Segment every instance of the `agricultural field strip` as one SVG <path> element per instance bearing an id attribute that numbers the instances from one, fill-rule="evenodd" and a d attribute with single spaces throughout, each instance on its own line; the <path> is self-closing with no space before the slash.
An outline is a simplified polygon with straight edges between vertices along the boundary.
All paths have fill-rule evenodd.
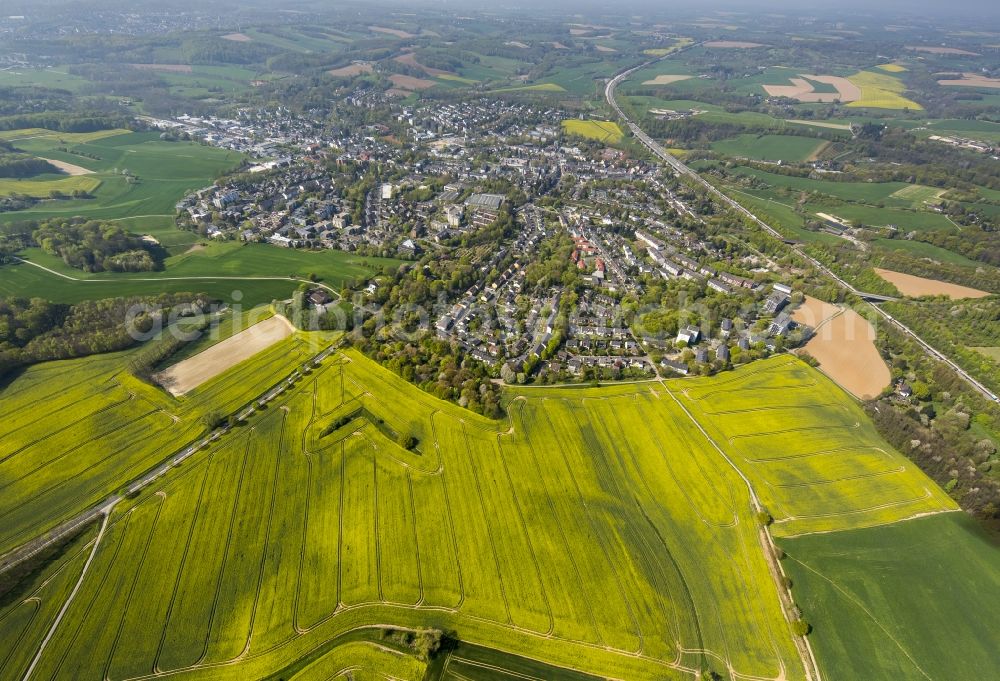
<path id="1" fill-rule="evenodd" d="M 766 443 L 772 436 L 814 431 L 832 432 L 837 443 L 836 433 L 849 429 L 861 429 L 861 421 L 831 425 L 827 422 L 782 429 L 760 431 L 760 424 L 754 423 L 755 432 L 747 433 L 734 432 L 725 426 L 725 414 L 764 413 L 805 406 L 799 404 L 710 411 L 700 401 L 724 391 L 716 390 L 694 398 L 690 389 L 685 392 L 685 397 L 695 403 L 700 412 L 716 417 L 710 420 L 713 428 L 724 434 L 730 445 L 736 445 L 738 441 L 763 437 L 765 444 L 756 448 L 767 451 Z M 815 451 L 798 451 L 792 454 L 778 457 L 753 457 L 741 447 L 734 448 L 746 463 L 779 465 L 776 473 L 781 470 L 782 461 L 842 452 L 857 456 L 874 454 L 892 460 L 894 456 L 867 437 L 861 438 L 856 437 L 842 442 L 839 446 L 823 447 Z M 921 495 L 905 484 L 901 479 L 901 485 L 895 490 L 912 489 L 908 496 L 865 506 L 854 505 L 835 512 L 795 513 L 785 511 L 786 517 L 777 519 L 778 524 L 802 519 L 835 518 L 869 513 L 891 508 L 908 506 L 930 500 L 934 495 L 925 484 Z M 836 477 L 815 477 L 820 471 L 812 471 L 812 476 L 789 484 L 771 480 L 774 473 L 753 473 L 771 490 L 832 485 L 842 482 L 869 480 L 880 476 L 897 475 L 907 478 L 908 469 L 899 457 L 898 464 L 892 468 Z M 762 369 L 744 372 L 722 384 L 736 382 L 736 387 L 725 392 L 739 393 L 741 384 L 760 375 L 762 371 L 771 371 L 784 365 L 773 361 Z M 783 496 L 775 495 L 771 501 L 784 511 Z M 755 393 L 761 386 L 753 385 Z M 939 511 L 953 510 L 939 507 Z M 782 396 L 786 397 L 789 392 L 783 391 Z"/>
<path id="2" fill-rule="evenodd" d="M 97 553 L 108 526 L 108 522 L 111 515 L 112 507 L 107 507 L 99 532 L 93 543 L 90 553 L 82 569 L 79 577 L 73 589 L 69 594 L 45 636 L 42 640 L 36 653 L 23 677 L 23 681 L 28 681 L 39 662 L 48 644 L 83 584 L 89 569 Z"/>
<path id="3" fill-rule="evenodd" d="M 563 409 L 572 420 L 566 423 L 568 428 L 574 423 L 577 431 L 581 429 L 581 419 L 586 415 L 586 421 L 592 422 L 603 414 L 607 416 L 601 426 L 595 434 L 597 438 L 592 444 L 586 445 L 588 449 L 606 450 L 607 443 L 620 442 L 625 431 L 625 426 L 618 411 L 612 408 L 609 416 L 605 410 L 605 405 L 611 407 L 622 404 L 623 399 L 636 405 L 640 411 L 655 407 L 655 400 L 661 399 L 656 394 L 644 389 L 641 395 L 634 395 L 621 398 L 616 398 L 610 402 L 606 400 L 586 398 L 580 402 L 578 407 L 570 403 Z M 517 503 L 510 506 L 511 510 L 519 513 L 520 520 L 514 522 L 514 527 L 521 527 L 518 531 L 522 533 L 526 531 L 526 510 L 522 505 L 519 488 L 514 487 L 509 468 L 512 462 L 508 461 L 508 450 L 513 455 L 520 449 L 516 447 L 509 449 L 514 444 L 508 445 L 505 435 L 494 425 L 492 429 L 481 427 L 478 421 L 474 419 L 476 425 L 471 429 L 464 426 L 460 428 L 459 436 L 461 441 L 465 441 L 465 449 L 470 451 L 474 449 L 481 452 L 493 451 L 494 457 L 492 465 L 497 472 L 500 481 L 506 480 L 507 495 Z M 544 621 L 549 622 L 549 630 L 546 635 L 532 628 L 526 629 L 522 625 L 512 624 L 507 625 L 490 618 L 485 618 L 475 615 L 475 611 L 458 613 L 463 619 L 478 620 L 492 627 L 499 626 L 511 629 L 528 636 L 540 636 L 544 638 L 553 636 L 554 617 L 552 597 L 546 589 L 546 580 L 539 575 L 541 571 L 536 568 L 534 579 L 542 588 L 540 595 L 544 594 L 544 599 L 548 604 L 542 613 L 548 612 L 548 617 Z M 389 606 L 416 611 L 425 610 L 431 610 L 451 612 L 458 612 L 455 608 L 428 605 L 424 603 L 390 604 L 378 601 L 348 605 L 337 609 L 327 620 L 313 624 L 310 628 L 310 632 L 328 628 L 324 625 L 335 615 L 339 616 L 373 607 L 375 608 Z M 480 512 L 485 516 L 489 507 L 486 500 L 484 471 L 474 469 L 469 471 L 470 477 L 469 481 L 474 488 L 478 486 L 476 495 L 479 499 Z M 372 450 L 377 447 L 380 458 L 387 445 L 382 443 L 382 436 L 374 429 L 359 435 L 365 442 L 362 450 Z M 248 653 L 244 659 L 257 659 L 266 654 L 268 650 L 276 650 L 290 644 L 298 632 L 290 633 L 291 638 L 284 642 L 272 645 L 262 649 L 255 649 Z M 581 483 L 573 472 L 578 466 L 567 457 L 568 453 L 562 448 L 563 463 L 574 479 L 572 485 L 577 487 L 577 495 L 586 508 L 588 502 L 584 501 L 579 487 Z M 316 386 L 319 382 L 318 376 L 312 382 L 312 393 L 309 397 L 313 403 L 313 408 L 308 410 L 308 419 L 316 425 L 321 425 L 317 419 L 315 406 L 316 394 Z M 512 410 L 512 425 L 523 419 L 526 408 L 526 400 L 515 398 L 517 401 L 512 404 L 518 405 L 516 410 Z M 636 453 L 629 442 L 626 446 L 612 445 L 612 450 L 617 447 L 619 455 L 625 461 L 636 458 Z M 493 545 L 491 561 L 498 562 L 497 553 L 498 549 L 497 544 L 498 538 L 495 527 L 487 525 L 487 532 Z M 440 447 L 437 436 L 433 435 L 429 437 L 425 435 L 423 450 L 430 451 L 432 447 L 435 452 L 439 452 Z M 672 615 L 669 609 L 671 606 L 661 600 L 659 605 L 654 607 L 666 609 L 661 611 L 665 621 L 674 621 L 676 626 L 676 614 Z M 556 503 L 550 492 L 537 501 L 543 506 L 555 507 Z M 411 472 L 421 476 L 431 474 L 427 471 L 420 473 L 406 467 L 406 487 L 413 486 L 413 480 L 410 476 Z M 432 432 L 438 429 L 434 422 L 447 417 L 444 412 L 434 411 L 436 415 L 432 417 L 430 427 Z M 480 432 L 491 439 L 494 444 L 487 449 L 482 449 L 483 445 L 479 435 L 472 435 Z M 609 651 L 607 644 L 601 645 L 592 644 L 581 640 L 577 645 L 593 646 L 598 649 Z M 533 555 L 535 551 L 532 538 L 528 538 L 526 546 L 530 547 L 530 552 L 537 566 L 537 556 Z M 206 668 L 217 664 L 213 661 L 205 664 L 196 663 L 196 667 L 186 666 L 182 669 Z M 726 659 L 730 657 L 728 652 L 723 648 L 716 652 L 704 654 L 720 655 L 720 659 Z M 643 496 L 653 495 L 653 491 L 646 486 L 643 479 L 640 489 L 645 488 Z M 540 409 L 541 415 L 546 419 L 552 419 L 553 415 L 546 409 Z M 630 653 L 634 657 L 650 657 L 640 648 L 637 653 Z M 638 498 L 633 496 L 632 501 L 640 511 L 643 504 Z M 585 511 L 589 523 L 594 524 L 595 520 L 590 511 Z M 606 551 L 603 530 L 598 535 L 601 539 L 602 550 Z M 408 463 L 397 459 L 393 464 L 402 468 Z M 386 531 L 382 525 L 376 525 L 378 535 L 382 535 Z M 694 650 L 700 650 L 704 647 L 699 645 L 695 648 L 687 648 L 683 654 L 687 654 Z M 233 511 L 230 507 L 226 520 L 231 524 Z M 534 465 L 539 466 L 538 453 L 533 453 L 532 457 L 535 461 Z M 449 483 L 445 484 L 444 493 L 448 495 L 448 489 L 456 483 Z M 302 563 L 300 562 L 294 569 L 301 575 Z M 584 620 L 596 618 L 592 610 L 589 615 L 584 617 Z M 448 476 L 445 472 L 441 472 L 437 477 L 443 480 Z M 332 373 L 323 375 L 325 380 L 331 374 L 336 379 L 342 378 Z M 561 636 L 556 639 L 567 643 L 573 643 Z M 382 394 L 382 389 L 371 386 L 376 393 Z M 712 525 L 712 518 L 703 518 L 707 521 L 706 526 Z M 688 497 L 688 505 L 698 505 Z M 348 376 L 348 383 L 354 382 L 354 376 Z M 660 665 L 665 661 L 661 658 L 649 658 L 656 659 Z M 675 658 L 673 664 L 685 665 L 677 661 L 681 658 Z M 449 525 L 454 526 L 454 518 L 449 518 Z M 615 471 L 607 469 L 612 475 L 610 479 L 614 479 Z M 338 374 L 343 372 L 343 366 L 339 366 L 337 372 Z M 452 542 L 456 537 L 456 533 L 451 532 Z M 560 524 L 559 530 L 564 536 L 565 532 Z M 380 475 L 377 468 L 372 468 L 376 475 Z M 517 623 L 517 617 L 512 614 L 513 622 Z M 738 414 L 744 410 L 729 410 Z M 530 437 L 532 429 L 525 427 Z M 558 439 L 558 445 L 563 446 L 563 440 Z M 409 496 L 409 504 L 413 504 L 413 497 Z M 573 571 L 579 572 L 580 568 L 578 564 Z M 661 450 L 660 455 L 666 457 L 666 452 Z M 623 600 L 623 604 L 628 604 L 631 599 Z M 543 633 L 546 629 L 546 624 L 540 628 Z M 515 427 L 514 436 L 516 441 L 518 437 Z M 422 584 L 418 593 L 424 593 Z M 634 621 L 633 626 L 639 627 L 638 622 Z M 303 440 L 301 447 L 305 449 L 305 441 Z M 261 427 L 263 423 L 258 423 L 255 428 Z M 451 503 L 446 503 L 450 512 Z M 380 376 L 379 380 L 384 382 L 385 378 Z M 324 410 L 324 413 L 331 413 L 331 410 Z M 550 423 L 550 428 L 555 428 L 554 424 Z M 217 574 L 215 580 L 222 579 Z M 376 484 L 382 485 L 380 481 L 376 480 Z M 370 384 L 367 375 L 365 381 Z M 181 668 L 177 668 L 172 671 L 180 671 Z M 273 479 L 271 485 L 277 484 Z M 626 591 L 624 587 L 620 587 L 622 591 Z M 604 465 L 600 460 L 597 464 Z M 379 578 L 383 577 L 380 570 Z M 642 646 L 641 638 L 638 644 Z M 276 495 L 272 497 L 272 505 L 274 499 Z M 258 579 L 262 573 L 258 572 Z M 382 490 L 377 493 L 381 496 Z M 570 556 L 575 562 L 575 557 Z M 310 456 L 309 452 L 303 452 Z M 739 541 L 745 541 L 745 537 Z M 519 457 L 523 455 L 515 454 Z M 609 459 L 608 464 L 612 464 Z M 385 560 L 383 556 L 380 560 Z M 637 629 L 637 633 L 642 630 Z M 495 456 L 498 452 L 499 456 Z"/>
<path id="4" fill-rule="evenodd" d="M 249 386 L 250 390 L 259 390 L 260 382 L 254 379 L 259 372 L 255 362 L 262 357 L 258 357 L 254 362 L 246 363 L 242 366 L 235 369 L 226 377 L 214 381 L 209 384 L 210 390 L 202 391 L 197 393 L 199 399 L 187 403 L 186 407 L 181 409 L 181 413 L 188 416 L 197 415 L 205 402 L 205 395 L 209 395 L 214 399 L 223 391 L 229 391 L 232 384 Z M 128 433 L 128 427 L 146 430 L 145 445 L 146 456 L 155 452 L 159 444 L 158 440 L 150 440 L 148 436 L 148 429 L 139 421 L 128 422 L 124 421 L 122 425 L 96 435 L 91 438 L 86 442 L 77 444 L 72 450 L 78 449 L 88 442 L 96 442 L 101 439 L 117 432 Z M 278 351 L 281 364 L 277 369 L 276 373 L 270 375 L 272 381 L 276 380 L 281 383 L 279 376 L 285 375 L 291 367 L 287 362 L 287 352 L 285 348 L 279 346 L 270 352 Z M 63 487 L 80 479 L 88 471 L 85 469 L 63 479 L 52 487 L 46 488 L 45 495 L 50 495 Z M 71 496 L 54 506 L 50 505 L 47 510 L 56 512 L 59 518 L 74 505 L 78 505 L 79 500 Z M 165 434 L 169 433 L 169 428 L 178 418 L 165 411 L 160 407 L 150 404 L 151 409 L 143 415 L 147 417 L 160 412 L 171 419 L 171 423 L 158 430 L 157 434 Z M 123 444 L 98 460 L 91 463 L 91 468 L 106 462 L 130 446 L 131 438 L 126 437 Z M 144 460 L 132 463 L 128 471 L 139 476 L 143 470 L 147 470 L 148 464 Z M 241 394 L 232 393 L 238 398 L 235 406 L 254 400 L 254 395 L 247 395 L 245 386 Z M 23 510 L 16 506 L 1 513 L 0 517 L 6 517 L 15 512 Z M 54 462 L 50 460 L 35 468 L 36 471 Z M 60 452 L 56 458 L 65 458 L 70 452 Z M 90 363 L 86 360 L 75 360 L 86 366 Z M 25 475 L 21 475 L 18 480 L 25 479 Z M 147 400 L 143 397 L 139 397 L 143 402 Z M 247 379 L 246 374 L 254 377 Z M 50 536 L 49 541 L 55 538 Z M 114 378 L 115 373 L 109 377 Z M 52 514 L 48 512 L 47 517 Z"/>
<path id="5" fill-rule="evenodd" d="M 62 273 L 39 264 L 16 256 L 10 256 L 12 260 L 36 267 L 55 276 L 76 282 L 95 283 L 120 283 L 124 281 L 212 281 L 223 280 L 246 281 L 294 281 L 324 288 L 336 298 L 340 298 L 340 292 L 331 286 L 321 282 L 315 282 L 309 279 L 290 276 L 266 276 L 262 275 L 236 276 L 224 275 L 202 276 L 188 276 L 140 277 L 130 277 L 126 279 L 86 278 L 79 278 Z"/>
<path id="6" fill-rule="evenodd" d="M 750 479 L 731 459 L 681 401 L 668 387 L 665 381 L 661 380 L 661 384 L 667 393 L 697 428 L 708 443 L 714 448 L 745 483 L 753 509 L 758 512 L 763 508 Z M 774 543 L 766 527 L 760 529 L 757 534 L 762 552 L 768 564 L 776 594 L 781 605 L 783 615 L 790 621 L 794 618 L 783 585 L 780 581 L 780 565 L 774 566 L 773 553 Z M 792 637 L 808 679 L 819 679 L 819 673 L 809 641 L 801 637 Z M 781 675 L 785 672 L 783 662 L 779 655 L 778 660 L 782 664 Z M 776 645 L 772 637 L 772 646 Z"/>
<path id="7" fill-rule="evenodd" d="M 892 641 L 927 681 L 935 681 L 920 666 L 904 646 L 882 623 L 876 615 L 857 599 L 835 582 L 813 568 L 799 561 L 795 561 L 801 566 L 824 580 L 867 615 L 870 620 Z"/>

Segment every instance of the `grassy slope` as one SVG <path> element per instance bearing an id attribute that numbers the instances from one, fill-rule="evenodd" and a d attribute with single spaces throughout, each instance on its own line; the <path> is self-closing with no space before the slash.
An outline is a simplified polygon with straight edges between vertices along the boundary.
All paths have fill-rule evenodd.
<path id="1" fill-rule="evenodd" d="M 0 222 L 81 215 L 101 219 L 131 218 L 128 228 L 155 236 L 167 247 L 180 238 L 188 240 L 190 236 L 174 228 L 174 206 L 187 192 L 210 185 L 219 174 L 238 165 L 242 158 L 240 154 L 193 143 L 161 141 L 157 132 L 101 131 L 83 134 L 63 133 L 34 129 L 4 133 L 21 149 L 37 155 L 78 165 L 94 172 L 89 175 L 51 179 L 53 189 L 68 183 L 101 183 L 93 191 L 94 199 L 45 201 L 27 210 L 0 214 Z M 139 179 L 133 184 L 127 183 L 121 172 L 126 168 Z M 38 192 L 47 194 L 46 182 L 31 181 Z M 17 182 L 0 183 L 0 191 L 19 191 L 8 186 Z M 74 187 L 63 187 L 64 192 Z"/>
<path id="2" fill-rule="evenodd" d="M 731 139 L 721 140 L 712 144 L 712 149 L 726 155 L 761 160 L 805 161 L 825 145 L 826 141 L 801 136 L 781 135 L 765 135 L 743 134 Z"/>
<path id="3" fill-rule="evenodd" d="M 795 583 L 793 590 L 815 630 L 811 638 L 820 665 L 827 677 L 873 680 L 986 678 L 1000 667 L 1000 552 L 964 514 L 952 513 L 916 519 L 887 526 L 822 535 L 804 536 L 779 542 L 789 556 L 783 564 Z"/>
<path id="4" fill-rule="evenodd" d="M 304 278 L 313 273 L 327 285 L 337 288 L 357 282 L 381 271 L 383 267 L 397 268 L 401 261 L 391 259 L 369 258 L 338 251 L 326 250 L 315 252 L 236 242 L 215 242 L 201 250 L 185 251 L 166 259 L 163 271 L 136 273 L 87 273 L 67 266 L 59 258 L 46 254 L 39 249 L 30 249 L 20 255 L 33 262 L 86 283 L 67 279 L 30 265 L 16 264 L 0 266 L 0 295 L 39 296 L 59 302 L 76 302 L 80 300 L 129 295 L 146 295 L 164 291 L 204 292 L 229 301 L 234 291 L 241 291 L 243 305 L 253 305 L 286 298 L 300 285 L 298 281 L 255 280 L 251 277 L 291 277 Z M 185 277 L 246 277 L 242 279 L 182 279 Z"/>

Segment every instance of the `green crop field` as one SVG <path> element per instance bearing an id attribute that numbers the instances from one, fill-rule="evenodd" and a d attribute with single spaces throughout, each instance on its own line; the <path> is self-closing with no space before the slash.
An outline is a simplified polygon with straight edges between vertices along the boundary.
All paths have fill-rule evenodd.
<path id="1" fill-rule="evenodd" d="M 109 130 L 77 134 L 28 129 L 3 132 L 3 137 L 27 153 L 80 166 L 93 173 L 72 177 L 52 175 L 43 179 L 0 182 L 0 196 L 17 192 L 46 197 L 53 188 L 69 193 L 76 188 L 90 190 L 94 199 L 45 200 L 26 210 L 0 213 L 1 222 L 81 215 L 98 219 L 130 219 L 130 228 L 157 237 L 167 247 L 180 233 L 174 227 L 175 204 L 188 192 L 210 185 L 218 175 L 239 165 L 243 158 L 241 154 L 190 142 L 168 142 L 159 140 L 159 133 Z M 127 169 L 137 179 L 129 182 L 121 172 Z"/>
<path id="2" fill-rule="evenodd" d="M 880 527 L 784 540 L 778 542 L 788 555 L 783 565 L 795 583 L 793 588 L 815 628 L 811 641 L 825 678 L 865 679 L 871 681 L 890 681 L 898 679 L 937 679 L 987 678 L 1000 666 L 1000 550 L 962 513 L 946 513 Z"/>
<path id="3" fill-rule="evenodd" d="M 974 268 L 979 266 L 979 263 L 959 254 L 937 246 L 923 242 L 906 239 L 876 239 L 873 243 L 881 248 L 900 251 L 919 258 L 927 258 L 941 262 Z"/>
<path id="4" fill-rule="evenodd" d="M 359 282 L 381 272 L 385 268 L 395 269 L 402 261 L 393 259 L 364 257 L 340 251 L 326 250 L 316 252 L 282 248 L 263 244 L 244 244 L 240 242 L 214 242 L 198 248 L 186 250 L 165 260 L 163 270 L 143 273 L 88 273 L 66 266 L 61 259 L 35 248 L 24 251 L 19 255 L 30 262 L 0 265 L 0 295 L 23 296 L 40 296 L 58 302 L 77 302 L 81 300 L 122 296 L 155 294 L 162 291 L 177 292 L 202 292 L 227 300 L 236 299 L 249 306 L 285 298 L 310 275 L 336 289 Z M 174 230 L 194 238 L 190 233 Z M 232 296 L 238 290 L 240 298 Z"/>
<path id="5" fill-rule="evenodd" d="M 903 199 L 911 202 L 916 207 L 920 207 L 927 203 L 937 201 L 946 190 L 940 188 L 921 185 L 917 184 L 913 184 L 899 190 L 890 195 L 895 198 Z"/>
<path id="6" fill-rule="evenodd" d="M 36 198 L 48 198 L 52 192 L 61 192 L 65 194 L 70 194 L 75 191 L 81 191 L 89 193 L 95 192 L 101 186 L 101 180 L 89 175 L 81 175 L 69 177 L 54 174 L 45 176 L 39 176 L 29 179 L 11 179 L 7 178 L 0 180 L 0 196 L 21 195 Z"/>
<path id="7" fill-rule="evenodd" d="M 758 160 L 804 161 L 812 158 L 830 143 L 829 142 L 808 137 L 788 135 L 765 135 L 743 134 L 731 139 L 717 141 L 711 145 L 712 149 L 727 156 L 747 158 Z"/>
<path id="8" fill-rule="evenodd" d="M 92 551 L 93 559 L 35 670 L 35 678 L 133 678 L 165 673 L 189 679 L 264 678 L 326 679 L 352 668 L 363 676 L 376 668 L 402 679 L 423 679 L 427 668 L 379 628 L 434 628 L 455 632 L 462 643 L 438 664 L 438 678 L 639 678 L 690 679 L 700 669 L 728 670 L 741 677 L 803 679 L 804 673 L 765 555 L 744 473 L 775 520 L 772 530 L 782 541 L 794 559 L 810 560 L 796 542 L 811 541 L 822 550 L 830 531 L 870 527 L 956 507 L 932 482 L 878 438 L 855 403 L 821 374 L 787 355 L 714 377 L 591 388 L 518 388 L 506 392 L 507 419 L 494 422 L 428 395 L 351 350 L 330 358 L 242 426 L 114 510 L 98 543 L 93 528 L 0 610 L 0 677 L 20 678 Z M 118 355 L 75 361 L 81 389 L 96 413 L 107 401 L 143 399 L 152 418 L 174 413 L 170 447 L 183 442 L 190 414 L 211 403 L 230 409 L 296 361 L 288 345 L 275 346 L 179 401 L 120 379 Z M 17 406 L 54 399 L 46 424 L 23 424 L 61 443 L 71 438 L 50 419 L 65 418 L 59 405 L 82 403 L 80 394 L 47 395 L 46 374 L 61 370 L 54 364 L 32 368 L 7 388 Z M 818 632 L 832 619 L 823 589 L 793 572 Z M 10 542 L 46 528 L 31 512 L 20 513 L 5 524 Z M 130 418 L 112 405 L 88 420 L 131 429 Z M 167 448 L 165 437 L 144 425 L 149 447 Z M 395 443 L 408 434 L 418 439 L 412 452 Z M 943 665 L 963 652 L 945 649 Z"/>

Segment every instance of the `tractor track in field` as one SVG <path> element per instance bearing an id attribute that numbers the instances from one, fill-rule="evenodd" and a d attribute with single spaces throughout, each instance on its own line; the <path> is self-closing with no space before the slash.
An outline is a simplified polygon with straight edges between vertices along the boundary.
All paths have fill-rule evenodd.
<path id="1" fill-rule="evenodd" d="M 569 559 L 573 567 L 576 585 L 580 594 L 585 594 L 584 581 L 576 558 L 570 548 L 570 544 L 567 538 L 565 528 L 556 509 L 551 493 L 545 483 L 538 457 L 529 435 L 530 429 L 525 428 L 525 440 L 533 462 L 535 471 L 542 485 L 545 495 L 546 501 L 559 532 L 563 552 Z M 605 646 L 590 599 L 582 599 L 586 606 L 589 616 L 594 636 L 601 646 Z M 524 423 L 523 411 L 527 400 L 521 400 L 519 404 L 519 416 Z"/>
<path id="2" fill-rule="evenodd" d="M 123 633 L 128 612 L 151 545 L 167 495 L 161 491 L 156 494 L 161 499 L 150 527 L 149 533 L 137 566 L 122 608 L 122 612 L 116 629 L 116 633 L 109 650 L 105 663 L 102 678 L 106 681 L 110 680 L 110 671 Z"/>
<path id="3" fill-rule="evenodd" d="M 758 533 L 764 558 L 773 577 L 774 584 L 782 610 L 788 622 L 794 621 L 794 603 L 782 581 L 785 576 L 784 570 L 775 557 L 776 546 L 767 527 L 762 527 Z M 752 482 L 709 434 L 701 424 L 675 394 L 663 382 L 665 390 L 706 439 L 740 477 L 749 491 L 752 509 L 756 512 L 762 512 L 763 508 Z M 807 637 L 793 636 L 793 643 L 799 654 L 807 680 L 814 681 L 821 681 L 819 667 Z"/>
<path id="4" fill-rule="evenodd" d="M 535 548 L 531 540 L 531 536 L 524 518 L 524 512 L 511 476 L 503 451 L 501 440 L 501 434 L 497 433 L 496 438 L 496 446 L 500 461 L 503 468 L 506 481 L 517 512 L 520 527 L 529 550 L 530 555 L 549 621 L 548 629 L 543 633 L 549 637 L 554 633 L 555 621 L 550 600 L 542 576 L 542 570 L 538 560 Z"/>
<path id="5" fill-rule="evenodd" d="M 27 670 L 23 676 L 21 681 L 28 681 L 38 664 L 46 648 L 81 587 L 92 563 L 97 553 L 108 526 L 110 515 L 116 502 L 112 502 L 102 509 L 103 520 L 97 536 L 94 540 L 91 552 L 73 589 L 70 593 L 41 643 Z"/>
<path id="6" fill-rule="evenodd" d="M 644 641 L 642 632 L 622 583 L 622 579 L 612 560 L 603 534 L 593 515 L 569 460 L 563 440 L 560 439 L 556 449 L 560 452 L 564 465 L 569 474 L 576 492 L 576 501 L 582 508 L 582 512 L 594 535 L 598 540 L 604 560 L 604 564 L 608 572 L 613 575 L 619 596 L 633 628 L 632 632 L 638 641 L 638 650 L 629 653 L 635 655 L 642 655 L 644 647 Z M 548 410 L 540 410 L 552 433 L 558 433 L 560 429 L 556 429 Z M 551 398 L 542 398 L 543 401 Z"/>
<path id="7" fill-rule="evenodd" d="M 496 548 L 496 544 L 489 518 L 489 514 L 483 496 L 477 465 L 473 464 L 471 468 L 476 489 L 479 509 L 481 510 L 488 537 L 501 594 L 506 612 L 508 625 L 513 625 L 513 620 L 504 582 L 500 560 Z M 473 451 L 469 442 L 464 422 L 462 420 L 461 425 L 462 434 L 465 445 L 465 450 L 468 454 Z"/>

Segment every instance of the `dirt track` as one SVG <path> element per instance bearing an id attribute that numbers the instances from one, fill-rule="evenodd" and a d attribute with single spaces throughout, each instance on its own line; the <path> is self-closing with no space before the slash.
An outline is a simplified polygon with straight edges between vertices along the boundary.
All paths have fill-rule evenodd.
<path id="1" fill-rule="evenodd" d="M 258 323 L 155 375 L 154 379 L 174 396 L 183 395 L 246 359 L 291 335 L 294 329 L 288 320 L 277 315 Z"/>

